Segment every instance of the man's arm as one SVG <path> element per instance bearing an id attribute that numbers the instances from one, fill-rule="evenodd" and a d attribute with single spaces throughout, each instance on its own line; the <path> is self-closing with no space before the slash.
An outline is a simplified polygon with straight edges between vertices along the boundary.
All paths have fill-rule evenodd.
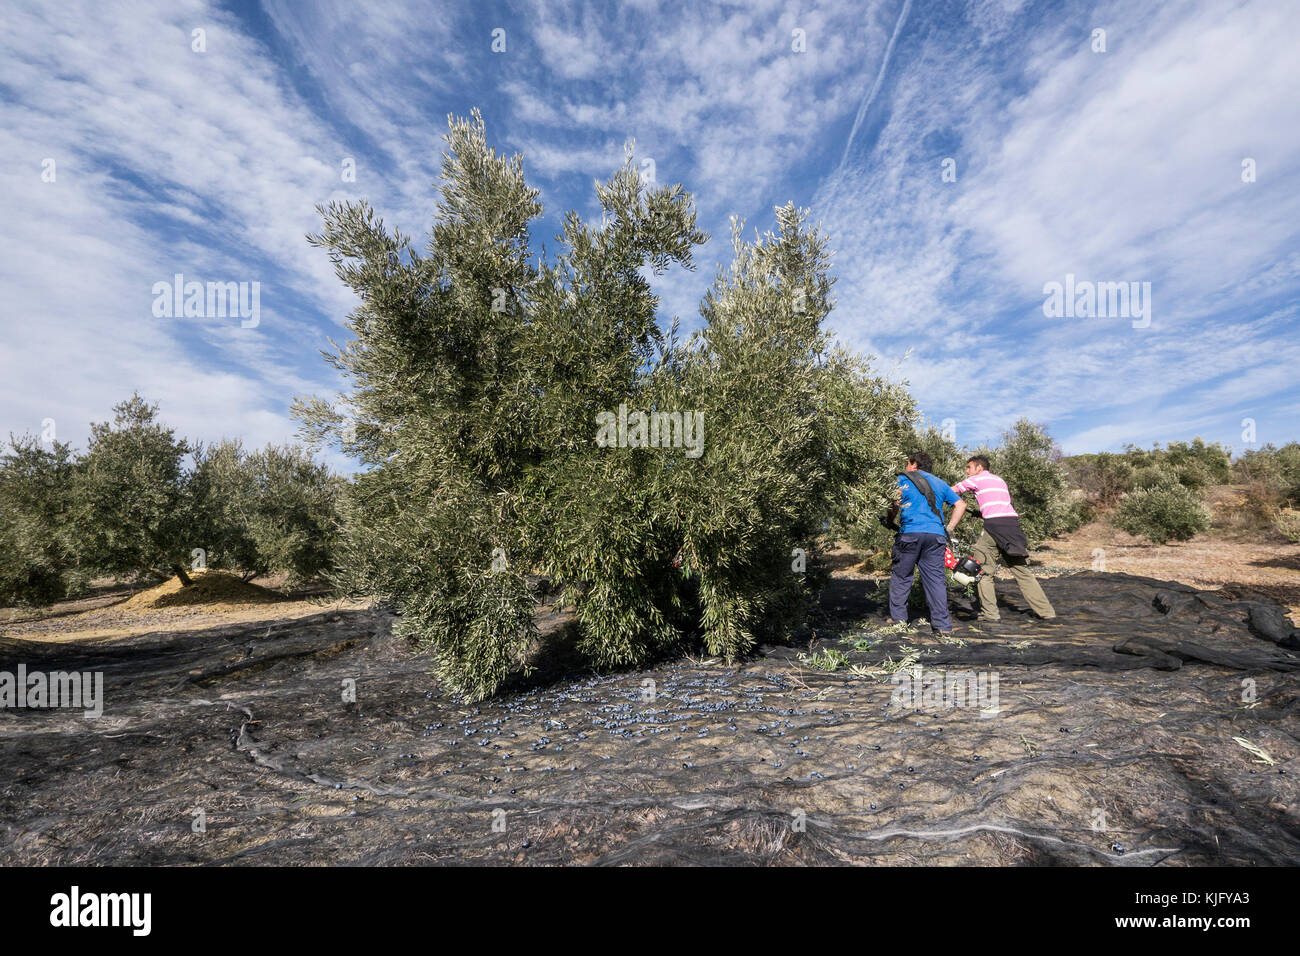
<path id="1" fill-rule="evenodd" d="M 948 532 L 951 533 L 964 515 L 967 507 L 965 500 L 959 498 L 953 507 L 952 515 L 947 525 Z"/>

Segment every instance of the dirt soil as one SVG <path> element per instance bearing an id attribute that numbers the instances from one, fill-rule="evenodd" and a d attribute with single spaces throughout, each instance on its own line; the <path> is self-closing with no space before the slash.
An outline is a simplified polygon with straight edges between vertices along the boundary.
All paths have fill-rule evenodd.
<path id="1" fill-rule="evenodd" d="M 768 646 L 738 667 L 705 658 L 668 660 L 636 672 L 592 674 L 575 658 L 568 618 L 552 609 L 543 614 L 537 670 L 488 702 L 468 706 L 443 691 L 430 676 L 430 661 L 394 639 L 388 612 L 288 601 L 206 616 L 156 608 L 131 622 L 85 619 L 112 608 L 10 624 L 0 630 L 0 670 L 103 672 L 104 715 L 94 720 L 73 709 L 0 709 L 0 864 L 777 864 L 1094 864 L 1119 866 L 1300 863 L 1300 635 L 1275 604 L 1238 595 L 1248 580 L 1211 591 L 1121 571 L 1147 554 L 1110 543 L 1107 572 L 1065 570 L 1091 551 L 1082 535 L 1041 557 L 1058 570 L 1044 585 L 1063 622 L 1052 626 L 1032 619 L 1013 584 L 1001 586 L 1003 625 L 981 630 L 956 594 L 957 634 L 943 639 L 923 627 L 885 627 L 881 583 L 852 573 L 853 557 L 842 553 L 811 630 L 796 646 Z M 58 640 L 58 622 L 81 639 Z"/>
<path id="2" fill-rule="evenodd" d="M 264 579 L 262 583 L 244 582 L 239 577 L 219 571 L 192 572 L 193 586 L 185 589 L 177 578 L 135 593 L 123 587 L 101 586 L 94 594 L 45 609 L 7 609 L 0 612 L 0 638 L 14 638 L 26 642 L 61 643 L 96 643 L 156 632 L 177 632 L 216 629 L 242 624 L 266 623 L 268 630 L 280 623 L 318 614 L 327 609 L 356 609 L 366 606 L 357 602 L 342 602 L 309 589 L 291 593 L 271 586 L 284 583 L 277 579 Z"/>

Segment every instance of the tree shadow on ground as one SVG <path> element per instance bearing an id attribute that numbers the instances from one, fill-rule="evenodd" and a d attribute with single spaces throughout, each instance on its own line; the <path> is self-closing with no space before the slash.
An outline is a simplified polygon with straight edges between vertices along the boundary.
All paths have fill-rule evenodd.
<path id="1" fill-rule="evenodd" d="M 1275 568 L 1300 571 L 1300 553 L 1286 555 L 1278 555 L 1274 557 L 1250 562 L 1251 566 L 1266 568 Z"/>

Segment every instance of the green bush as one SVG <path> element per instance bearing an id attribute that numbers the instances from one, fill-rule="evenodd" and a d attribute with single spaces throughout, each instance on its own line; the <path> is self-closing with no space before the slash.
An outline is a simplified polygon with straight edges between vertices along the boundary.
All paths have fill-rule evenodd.
<path id="1" fill-rule="evenodd" d="M 1151 450 L 1128 445 L 1123 454 L 1103 453 L 1074 456 L 1064 461 L 1071 486 L 1081 490 L 1089 502 L 1103 510 L 1109 509 L 1128 491 L 1154 488 L 1176 483 L 1196 492 L 1210 485 L 1228 483 L 1234 478 L 1228 450 L 1217 443 L 1206 443 L 1199 437 L 1190 442 L 1174 442 L 1163 448 L 1156 444 Z"/>
<path id="2" fill-rule="evenodd" d="M 1067 477 L 1067 484 L 1082 491 L 1087 501 L 1100 508 L 1108 508 L 1114 505 L 1122 495 L 1133 488 L 1134 466 L 1125 455 L 1103 452 L 1103 453 L 1079 455 L 1061 460 Z"/>
<path id="3" fill-rule="evenodd" d="M 1171 442 L 1164 451 L 1164 463 L 1178 474 L 1180 483 L 1193 490 L 1198 490 L 1208 485 L 1228 483 L 1231 479 L 1231 464 L 1228 450 L 1217 443 L 1206 443 L 1198 437 L 1191 442 Z"/>
<path id="4" fill-rule="evenodd" d="M 1177 483 L 1169 483 L 1128 493 L 1121 500 L 1114 516 L 1115 525 L 1135 536 L 1145 537 L 1156 543 L 1162 544 L 1170 540 L 1187 540 L 1210 527 L 1210 514 L 1189 488 Z"/>
<path id="5" fill-rule="evenodd" d="M 1270 444 L 1261 449 L 1252 449 L 1241 455 L 1233 467 L 1233 474 L 1236 481 L 1252 490 L 1255 497 L 1277 506 L 1285 504 L 1300 505 L 1300 443 L 1293 442 L 1278 448 Z"/>
<path id="6" fill-rule="evenodd" d="M 1097 516 L 1097 507 L 1085 498 L 1079 497 L 1070 500 L 1067 509 L 1061 533 L 1070 533 L 1095 520 Z"/>
<path id="7" fill-rule="evenodd" d="M 1300 511 L 1284 510 L 1278 514 L 1275 525 L 1276 530 L 1292 542 L 1300 544 Z"/>
<path id="8" fill-rule="evenodd" d="M 1228 449 L 1216 443 L 1206 443 L 1199 437 L 1190 442 L 1173 442 L 1163 449 L 1158 444 L 1149 449 L 1141 449 L 1133 445 L 1126 446 L 1124 457 L 1135 470 L 1133 488 L 1150 488 L 1162 483 L 1168 478 L 1192 490 L 1200 490 L 1208 485 L 1228 483 L 1233 478 Z"/>
<path id="9" fill-rule="evenodd" d="M 1132 475 L 1131 486 L 1132 490 L 1143 490 L 1177 484 L 1181 484 L 1178 473 L 1162 464 L 1145 464 L 1135 468 Z"/>
<path id="10" fill-rule="evenodd" d="M 964 448 L 957 445 L 955 441 L 944 434 L 942 430 L 928 424 L 923 427 L 914 430 L 911 439 L 905 443 L 907 452 L 918 450 L 930 455 L 933 463 L 932 473 L 951 485 L 965 478 L 965 467 L 969 456 Z"/>
<path id="11" fill-rule="evenodd" d="M 1291 442 L 1277 450 L 1276 458 L 1281 481 L 1283 498 L 1289 504 L 1295 506 L 1300 504 L 1300 442 Z"/>

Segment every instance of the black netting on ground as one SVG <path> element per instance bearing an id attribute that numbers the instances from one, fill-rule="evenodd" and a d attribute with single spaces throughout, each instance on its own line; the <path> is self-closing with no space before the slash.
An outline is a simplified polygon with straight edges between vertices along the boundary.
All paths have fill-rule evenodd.
<path id="1" fill-rule="evenodd" d="M 391 638 L 388 616 L 375 612 L 328 613 L 284 624 L 142 637 L 97 647 L 0 641 L 0 669 L 104 671 L 106 712 L 95 722 L 69 711 L 0 711 L 0 863 L 75 863 L 849 863 L 1294 864 L 1300 861 L 1299 636 L 1276 606 L 1132 576 L 1082 573 L 1043 582 L 1062 622 L 1050 627 L 1027 618 L 1012 585 L 1000 631 L 976 633 L 959 612 L 955 644 L 928 634 L 879 631 L 883 606 L 872 582 L 836 579 L 816 619 L 816 650 L 839 650 L 848 662 L 829 674 L 800 659 L 807 647 L 769 647 L 739 667 L 683 658 L 641 671 L 598 675 L 582 672 L 562 617 L 550 614 L 538 670 L 492 701 L 468 706 L 438 692 L 425 661 Z M 996 674 L 997 710 L 922 700 L 920 710 L 899 706 L 904 681 L 879 670 L 907 659 L 926 674 Z M 343 681 L 356 681 L 357 704 L 343 702 Z M 192 832 L 196 809 L 203 810 L 207 832 Z"/>

